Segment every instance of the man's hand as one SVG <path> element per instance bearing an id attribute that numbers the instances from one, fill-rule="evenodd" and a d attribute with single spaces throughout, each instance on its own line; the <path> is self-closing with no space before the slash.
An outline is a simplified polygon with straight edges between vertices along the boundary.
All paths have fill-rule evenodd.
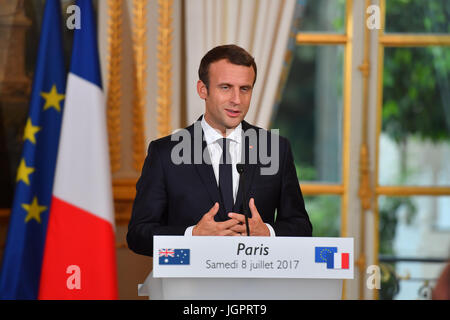
<path id="1" fill-rule="evenodd" d="M 239 221 L 235 219 L 231 219 L 223 222 L 215 222 L 214 217 L 217 213 L 220 205 L 216 202 L 212 208 L 207 212 L 192 230 L 192 236 L 229 236 L 240 235 L 231 229 L 239 223 Z"/>
<path id="2" fill-rule="evenodd" d="M 251 198 L 249 202 L 249 206 L 253 217 L 248 219 L 249 227 L 251 236 L 270 236 L 270 232 L 269 229 L 263 221 L 256 207 L 254 202 L 254 198 Z M 230 228 L 230 229 L 238 234 L 236 235 L 247 235 L 246 231 L 245 218 L 244 214 L 234 213 L 229 213 L 229 217 L 233 220 L 237 221 L 240 223 Z"/>

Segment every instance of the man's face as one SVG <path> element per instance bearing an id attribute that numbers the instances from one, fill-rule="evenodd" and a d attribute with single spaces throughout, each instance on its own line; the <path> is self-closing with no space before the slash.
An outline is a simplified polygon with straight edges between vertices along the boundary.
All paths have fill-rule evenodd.
<path id="1" fill-rule="evenodd" d="M 223 59 L 210 64 L 209 69 L 209 91 L 200 79 L 197 84 L 197 90 L 200 97 L 205 100 L 206 107 L 205 116 L 205 120 L 214 128 L 220 131 L 224 134 L 227 129 L 234 129 L 245 117 L 249 109 L 255 76 L 255 72 L 251 66 L 250 67 L 232 64 L 227 59 Z"/>

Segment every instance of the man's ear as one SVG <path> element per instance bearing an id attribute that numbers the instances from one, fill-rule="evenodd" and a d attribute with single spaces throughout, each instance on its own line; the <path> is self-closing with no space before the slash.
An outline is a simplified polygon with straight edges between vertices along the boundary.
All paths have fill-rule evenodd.
<path id="1" fill-rule="evenodd" d="M 206 86 L 203 81 L 199 80 L 198 79 L 197 85 L 197 89 L 198 95 L 199 95 L 201 99 L 205 100 L 206 99 L 208 94 L 208 90 Z"/>

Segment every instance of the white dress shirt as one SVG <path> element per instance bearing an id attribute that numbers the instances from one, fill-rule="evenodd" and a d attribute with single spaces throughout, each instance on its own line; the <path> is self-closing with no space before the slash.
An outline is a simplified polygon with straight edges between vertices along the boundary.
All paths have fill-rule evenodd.
<path id="1" fill-rule="evenodd" d="M 203 115 L 201 122 L 201 124 L 210 158 L 217 184 L 219 187 L 219 165 L 222 154 L 222 148 L 219 142 L 225 137 L 215 129 L 210 126 L 206 121 Z M 229 132 L 226 138 L 231 140 L 229 150 L 231 156 L 232 172 L 232 177 L 233 199 L 235 203 L 239 185 L 239 180 L 240 176 L 235 165 L 240 162 L 241 156 L 242 126 L 241 122 L 233 131 Z M 186 228 L 185 236 L 191 236 L 194 226 Z M 267 226 L 270 232 L 270 236 L 276 236 L 272 226 L 266 223 Z"/>

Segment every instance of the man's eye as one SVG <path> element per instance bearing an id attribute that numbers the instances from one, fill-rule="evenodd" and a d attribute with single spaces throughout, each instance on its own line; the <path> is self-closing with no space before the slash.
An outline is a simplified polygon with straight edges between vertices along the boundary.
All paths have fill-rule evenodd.
<path id="1" fill-rule="evenodd" d="M 221 89 L 225 90 L 229 89 L 229 86 L 224 86 L 226 85 L 222 86 L 221 85 Z"/>

